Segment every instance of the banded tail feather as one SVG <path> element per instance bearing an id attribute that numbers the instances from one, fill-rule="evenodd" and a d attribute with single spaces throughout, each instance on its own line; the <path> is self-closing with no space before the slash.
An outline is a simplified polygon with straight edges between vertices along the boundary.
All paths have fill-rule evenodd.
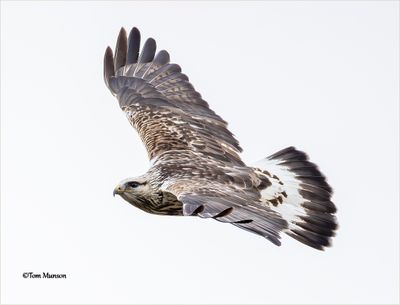
<path id="1" fill-rule="evenodd" d="M 327 182 L 325 177 L 314 163 L 310 162 L 307 155 L 304 152 L 297 150 L 293 147 L 288 147 L 260 161 L 253 165 L 257 174 L 267 177 L 270 183 L 259 184 L 259 188 L 263 202 L 269 205 L 271 209 L 280 214 L 283 219 L 287 221 L 288 227 L 284 232 L 293 238 L 307 245 L 320 250 L 331 245 L 331 237 L 335 235 L 335 231 L 337 227 L 336 217 L 334 215 L 336 208 L 331 199 L 332 193 L 332 189 Z"/>

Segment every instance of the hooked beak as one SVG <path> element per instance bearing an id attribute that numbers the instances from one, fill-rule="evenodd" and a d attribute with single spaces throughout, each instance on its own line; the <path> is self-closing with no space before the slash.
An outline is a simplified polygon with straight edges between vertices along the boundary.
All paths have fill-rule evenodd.
<path id="1" fill-rule="evenodd" d="M 124 187 L 123 187 L 119 185 L 114 189 L 113 193 L 113 197 L 115 197 L 116 193 L 118 195 L 121 195 L 124 191 L 125 190 Z"/>

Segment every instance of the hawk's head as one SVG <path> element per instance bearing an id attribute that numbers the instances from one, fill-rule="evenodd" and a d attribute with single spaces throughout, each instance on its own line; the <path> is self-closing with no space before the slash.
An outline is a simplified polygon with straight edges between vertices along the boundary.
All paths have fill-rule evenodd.
<path id="1" fill-rule="evenodd" d="M 116 194 L 121 196 L 125 200 L 129 202 L 129 203 L 146 211 L 159 199 L 158 193 L 152 186 L 147 179 L 145 175 L 139 177 L 133 178 L 129 178 L 122 181 L 115 187 L 113 194 L 115 196 Z"/>

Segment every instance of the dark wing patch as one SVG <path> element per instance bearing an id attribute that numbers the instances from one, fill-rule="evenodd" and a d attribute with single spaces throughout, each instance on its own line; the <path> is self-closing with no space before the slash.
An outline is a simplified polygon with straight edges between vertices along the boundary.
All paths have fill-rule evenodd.
<path id="1" fill-rule="evenodd" d="M 212 110 L 190 83 L 187 76 L 181 72 L 179 65 L 169 63 L 169 53 L 163 50 L 156 54 L 156 43 L 154 39 L 150 38 L 146 41 L 140 54 L 140 34 L 137 29 L 133 28 L 127 41 L 125 29 L 121 29 L 116 46 L 116 53 L 114 57 L 110 48 L 107 48 L 104 60 L 104 76 L 107 86 L 118 99 L 121 107 L 126 113 L 131 123 L 138 131 L 147 149 L 150 160 L 170 150 L 192 150 L 209 157 L 239 165 L 244 165 L 238 154 L 242 151 L 238 142 L 227 128 L 227 123 Z"/>

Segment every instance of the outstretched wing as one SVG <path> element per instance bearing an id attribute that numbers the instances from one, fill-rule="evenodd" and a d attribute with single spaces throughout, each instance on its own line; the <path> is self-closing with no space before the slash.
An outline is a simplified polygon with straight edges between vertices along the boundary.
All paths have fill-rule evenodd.
<path id="1" fill-rule="evenodd" d="M 190 180 L 181 180 L 167 187 L 166 191 L 174 194 L 183 205 L 183 214 L 189 216 L 195 215 L 204 218 L 212 218 L 219 221 L 232 224 L 240 228 L 262 236 L 266 238 L 275 244 L 280 246 L 280 232 L 287 228 L 287 222 L 281 218 L 279 214 L 275 212 L 266 205 L 260 204 L 257 194 L 249 190 L 240 189 L 236 187 L 221 183 L 204 179 Z"/>
<path id="2" fill-rule="evenodd" d="M 287 228 L 288 224 L 278 213 L 274 211 L 266 204 L 260 201 L 261 196 L 256 187 L 263 182 L 256 176 L 251 168 L 246 167 L 230 166 L 223 162 L 208 159 L 197 156 L 192 152 L 179 152 L 174 154 L 166 153 L 150 170 L 152 175 L 168 175 L 160 189 L 174 195 L 182 204 L 183 214 L 187 216 L 195 215 L 205 218 L 213 218 L 219 221 L 233 224 L 238 227 L 262 236 L 280 246 L 280 233 Z M 180 162 L 176 162 L 179 158 Z"/>
<path id="3" fill-rule="evenodd" d="M 179 65 L 169 63 L 169 54 L 163 50 L 156 55 L 156 43 L 151 37 L 146 41 L 139 56 L 140 42 L 140 33 L 136 28 L 132 29 L 127 40 L 125 29 L 121 28 L 114 54 L 109 46 L 106 51 L 104 61 L 104 79 L 111 92 L 118 98 L 120 106 L 127 116 L 130 122 L 137 130 L 148 152 L 149 158 L 153 159 L 170 150 L 191 150 L 209 157 L 238 165 L 243 165 L 238 153 L 242 151 L 238 142 L 227 128 L 227 123 L 212 110 L 190 83 L 187 76 L 181 72 Z"/>

